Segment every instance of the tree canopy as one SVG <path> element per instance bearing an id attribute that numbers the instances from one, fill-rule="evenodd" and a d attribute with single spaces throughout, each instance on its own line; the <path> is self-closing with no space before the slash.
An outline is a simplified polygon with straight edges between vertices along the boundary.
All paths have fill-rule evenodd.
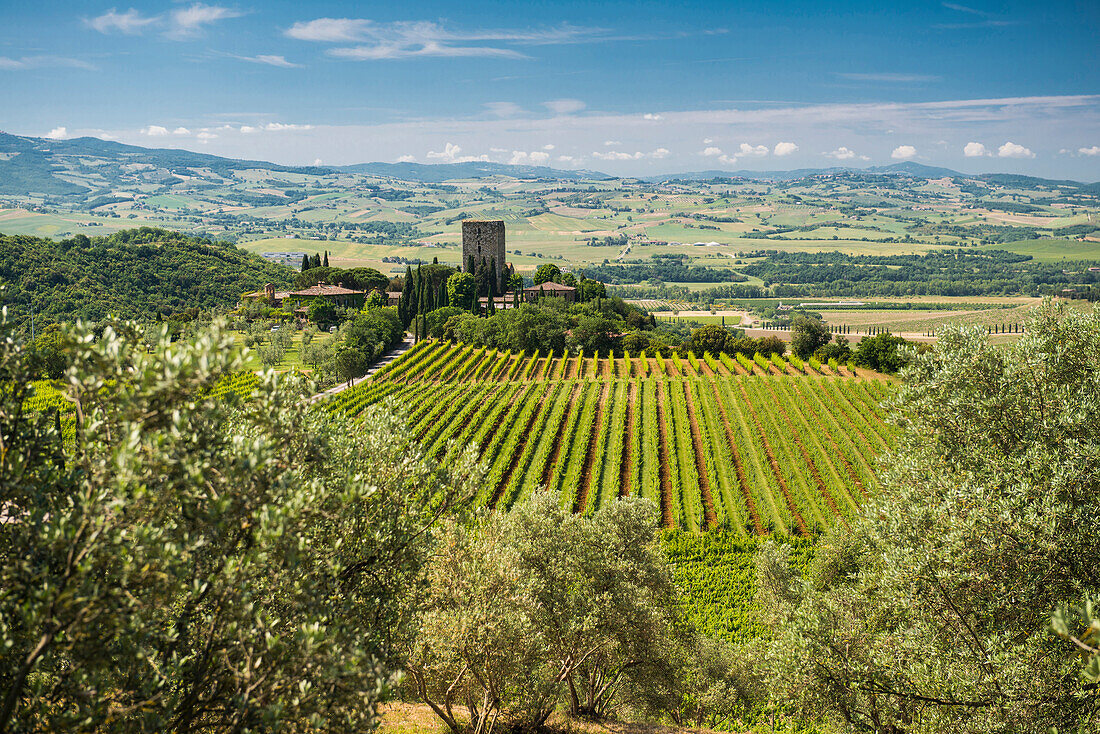
<path id="1" fill-rule="evenodd" d="M 1100 317 L 1049 304 L 1039 309 L 1022 340 L 1005 350 L 991 345 L 983 332 L 949 329 L 935 347 L 909 364 L 893 408 L 905 432 L 898 448 L 887 459 L 882 489 L 850 527 L 841 527 L 821 542 L 811 579 L 792 578 L 780 549 L 774 549 L 760 558 L 764 602 L 775 632 L 767 667 L 777 695 L 799 701 L 806 711 L 834 718 L 855 730 L 883 732 L 1004 731 L 1094 731 L 1100 717 L 1100 701 L 1080 676 L 1079 648 L 1049 631 L 1052 609 L 1100 593 L 1100 382 Z"/>
<path id="2" fill-rule="evenodd" d="M 289 286 L 294 274 L 289 268 L 268 261 L 233 245 L 155 228 L 144 227 L 92 238 L 81 235 L 58 241 L 42 238 L 0 235 L 0 280 L 8 285 L 1 297 L 16 324 L 28 322 L 32 306 L 38 323 L 103 319 L 109 317 L 153 319 L 158 314 L 169 314 L 197 307 L 201 309 L 231 308 L 239 302 L 242 293 L 258 290 L 270 281 L 280 287 Z"/>
<path id="3" fill-rule="evenodd" d="M 394 681 L 394 639 L 429 554 L 434 522 L 458 502 L 473 495 L 479 476 L 470 456 L 444 469 L 423 456 L 393 402 L 356 420 L 308 407 L 301 382 L 267 373 L 247 400 L 211 391 L 242 365 L 231 335 L 216 328 L 195 340 L 161 341 L 150 351 L 128 324 L 108 325 L 97 340 L 86 329 L 65 335 L 75 366 L 67 371 L 62 390 L 75 407 L 75 423 L 62 428 L 54 415 L 26 413 L 22 403 L 32 390 L 23 351 L 14 340 L 0 339 L 0 693 L 0 731 L 270 731 L 276 729 L 343 732 L 368 730 L 376 721 L 376 703 Z"/>

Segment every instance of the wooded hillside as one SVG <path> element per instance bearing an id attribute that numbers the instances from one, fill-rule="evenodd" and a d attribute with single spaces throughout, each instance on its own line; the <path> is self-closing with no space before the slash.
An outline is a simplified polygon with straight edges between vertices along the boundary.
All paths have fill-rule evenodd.
<path id="1" fill-rule="evenodd" d="M 0 235 L 0 280 L 6 287 L 0 299 L 9 308 L 9 317 L 18 323 L 28 322 L 32 304 L 37 324 L 82 319 L 98 320 L 113 315 L 128 318 L 154 318 L 157 313 L 169 314 L 196 307 L 202 309 L 234 306 L 242 292 L 258 289 L 268 282 L 288 286 L 294 274 L 290 268 L 266 261 L 231 244 L 145 227 L 92 238 L 81 235 L 61 241 L 33 237 Z"/>

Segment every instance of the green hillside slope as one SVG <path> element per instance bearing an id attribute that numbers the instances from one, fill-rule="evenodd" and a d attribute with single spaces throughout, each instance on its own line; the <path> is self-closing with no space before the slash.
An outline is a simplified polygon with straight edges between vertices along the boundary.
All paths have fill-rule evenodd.
<path id="1" fill-rule="evenodd" d="M 274 264 L 234 246 L 153 228 L 138 228 L 94 239 L 81 236 L 61 241 L 21 236 L 0 236 L 0 282 L 5 286 L 0 299 L 8 308 L 10 317 L 18 323 L 28 320 L 32 305 L 38 323 L 84 319 L 97 320 L 112 315 L 128 318 L 152 318 L 157 313 L 171 313 L 195 307 L 202 309 L 235 306 L 242 292 L 258 289 L 265 283 L 288 284 L 294 272 L 284 266 Z"/>

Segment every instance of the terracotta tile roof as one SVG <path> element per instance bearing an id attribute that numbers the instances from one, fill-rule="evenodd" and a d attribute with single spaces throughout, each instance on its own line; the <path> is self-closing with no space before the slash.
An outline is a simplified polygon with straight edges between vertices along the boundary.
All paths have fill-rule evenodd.
<path id="1" fill-rule="evenodd" d="M 541 290 L 550 291 L 572 291 L 577 290 L 573 287 L 553 282 L 545 282 L 525 289 L 525 292 L 536 293 Z"/>
<path id="2" fill-rule="evenodd" d="M 262 298 L 267 296 L 266 292 L 262 290 L 243 294 L 241 298 Z M 291 292 L 279 291 L 274 293 L 274 298 L 277 300 L 283 300 L 291 296 Z"/>
<path id="3" fill-rule="evenodd" d="M 306 289 L 299 291 L 291 292 L 288 296 L 295 297 L 337 296 L 344 295 L 362 295 L 364 291 L 351 290 L 339 286 L 324 284 L 318 284 Z"/>

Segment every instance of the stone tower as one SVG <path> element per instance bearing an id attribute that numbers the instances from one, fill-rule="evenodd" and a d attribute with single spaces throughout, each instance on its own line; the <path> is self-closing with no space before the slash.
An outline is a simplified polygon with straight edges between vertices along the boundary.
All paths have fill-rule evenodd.
<path id="1" fill-rule="evenodd" d="M 505 228 L 503 220 L 467 220 L 462 221 L 462 269 L 467 271 L 472 256 L 475 269 L 484 260 L 487 266 L 494 261 L 498 282 L 497 287 L 498 292 L 503 292 L 506 257 L 505 244 Z"/>

